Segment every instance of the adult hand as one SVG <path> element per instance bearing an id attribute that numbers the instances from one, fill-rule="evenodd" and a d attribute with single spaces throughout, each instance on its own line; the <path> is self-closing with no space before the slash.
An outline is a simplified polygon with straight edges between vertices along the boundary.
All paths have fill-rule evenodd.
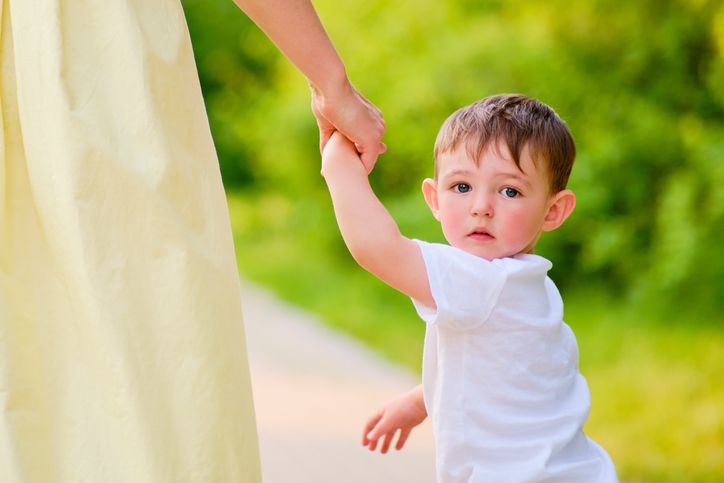
<path id="1" fill-rule="evenodd" d="M 385 128 L 381 112 L 371 103 L 356 91 L 349 81 L 342 61 L 325 31 L 310 0 L 234 0 L 237 5 L 257 24 L 306 77 L 312 87 L 312 108 L 320 129 L 320 152 L 334 130 L 338 130 L 355 144 L 366 170 L 370 172 L 378 156 L 387 149 L 381 141 Z"/>
<path id="2" fill-rule="evenodd" d="M 320 133 L 320 151 L 323 151 L 332 134 L 336 130 L 352 141 L 360 155 L 361 160 L 367 172 L 371 172 L 379 155 L 386 151 L 386 145 L 381 141 L 386 127 L 381 111 L 355 89 L 349 82 L 345 80 L 340 87 L 330 92 L 324 92 L 310 84 L 312 92 L 312 110 L 317 122 Z"/>

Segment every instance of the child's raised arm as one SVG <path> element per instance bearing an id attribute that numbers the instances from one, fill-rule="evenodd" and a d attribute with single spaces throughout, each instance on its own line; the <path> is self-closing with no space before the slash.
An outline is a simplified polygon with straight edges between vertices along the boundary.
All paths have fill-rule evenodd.
<path id="1" fill-rule="evenodd" d="M 371 189 L 365 169 L 353 144 L 337 131 L 332 136 L 325 148 L 322 157 L 322 173 L 327 183 L 331 195 L 338 224 L 344 240 L 353 257 L 364 268 L 392 287 L 426 305 L 435 308 L 420 247 L 414 242 L 400 234 L 398 226 Z"/>

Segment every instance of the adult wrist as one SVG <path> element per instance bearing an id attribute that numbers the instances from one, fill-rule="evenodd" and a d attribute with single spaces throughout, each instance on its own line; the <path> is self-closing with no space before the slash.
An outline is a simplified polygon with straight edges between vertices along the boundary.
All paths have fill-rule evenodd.
<path id="1" fill-rule="evenodd" d="M 326 72 L 324 76 L 316 81 L 309 80 L 310 87 L 315 95 L 322 98 L 326 101 L 330 101 L 343 98 L 351 93 L 353 89 L 343 64 L 340 62 L 339 66 Z"/>

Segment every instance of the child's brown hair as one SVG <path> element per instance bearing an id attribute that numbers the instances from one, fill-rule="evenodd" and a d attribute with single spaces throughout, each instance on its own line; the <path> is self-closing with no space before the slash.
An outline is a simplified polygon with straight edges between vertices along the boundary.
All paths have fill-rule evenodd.
<path id="1" fill-rule="evenodd" d="M 437 177 L 437 163 L 440 155 L 453 151 L 463 142 L 468 151 L 468 155 L 477 162 L 491 143 L 502 141 L 506 143 L 516 165 L 520 168 L 520 158 L 523 148 L 527 145 L 531 156 L 536 164 L 542 160 L 546 163 L 551 193 L 555 193 L 565 189 L 570 175 L 576 152 L 574 140 L 565 122 L 547 105 L 535 99 L 519 94 L 501 94 L 491 96 L 459 109 L 449 116 L 442 126 L 436 140 L 434 149 L 435 165 L 435 176 Z"/>

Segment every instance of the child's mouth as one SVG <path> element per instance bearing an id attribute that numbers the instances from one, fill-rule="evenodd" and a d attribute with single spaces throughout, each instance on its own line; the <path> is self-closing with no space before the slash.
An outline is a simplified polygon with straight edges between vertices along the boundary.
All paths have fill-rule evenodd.
<path id="1" fill-rule="evenodd" d="M 469 234 L 468 235 L 469 238 L 480 241 L 492 240 L 494 238 L 491 234 L 484 230 L 475 230 Z"/>

